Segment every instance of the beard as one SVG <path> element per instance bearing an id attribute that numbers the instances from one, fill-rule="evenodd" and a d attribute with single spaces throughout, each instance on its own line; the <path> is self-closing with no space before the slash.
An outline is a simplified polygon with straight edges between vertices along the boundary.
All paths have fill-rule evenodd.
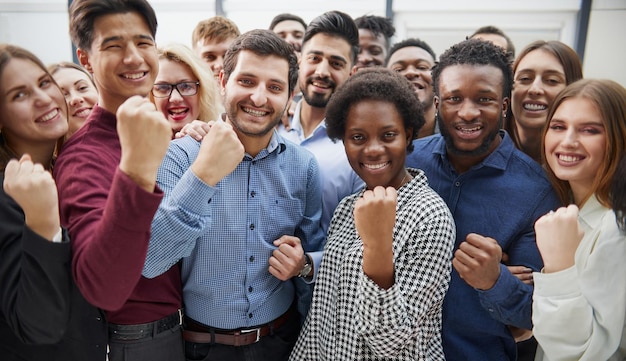
<path id="1" fill-rule="evenodd" d="M 503 124 L 503 117 L 501 113 L 497 125 L 492 132 L 485 137 L 479 147 L 470 151 L 459 149 L 455 144 L 453 138 L 445 123 L 444 125 L 438 110 L 435 115 L 435 120 L 439 128 L 439 130 L 446 144 L 446 148 L 450 153 L 461 156 L 477 156 L 484 155 L 488 153 L 494 140 L 499 136 L 499 132 Z"/>
<path id="2" fill-rule="evenodd" d="M 299 85 L 302 92 L 302 96 L 306 103 L 312 107 L 319 108 L 325 108 L 336 88 L 336 83 L 329 78 L 322 79 L 317 77 L 315 78 L 309 76 L 304 83 Z M 310 92 L 307 91 L 307 85 L 312 83 L 317 80 L 327 83 L 332 89 L 332 91 L 329 95 Z"/>
<path id="3" fill-rule="evenodd" d="M 238 104 L 235 104 L 227 109 L 226 113 L 229 120 L 234 129 L 238 132 L 247 136 L 254 137 L 262 137 L 273 131 L 275 127 L 279 124 L 283 113 L 281 112 L 272 112 L 273 116 L 268 124 L 264 127 L 260 129 L 247 127 L 245 123 L 240 120 L 237 115 L 238 111 L 240 110 Z"/>

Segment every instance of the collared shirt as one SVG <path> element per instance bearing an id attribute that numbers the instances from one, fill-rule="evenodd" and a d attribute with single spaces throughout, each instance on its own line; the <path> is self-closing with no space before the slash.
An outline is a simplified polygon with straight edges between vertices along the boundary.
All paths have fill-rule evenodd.
<path id="1" fill-rule="evenodd" d="M 284 140 L 274 132 L 268 146 L 254 158 L 246 154 L 234 171 L 212 187 L 201 181 L 189 168 L 199 154 L 200 144 L 189 136 L 172 142 L 157 176 L 157 183 L 166 194 L 153 221 L 151 239 L 144 271 L 146 277 L 156 277 L 182 259 L 183 296 L 186 315 L 208 326 L 224 329 L 246 328 L 270 322 L 286 311 L 294 301 L 294 286 L 292 281 L 282 282 L 270 274 L 268 261 L 276 247 L 272 243 L 283 235 L 294 235 L 300 238 L 305 251 L 319 251 L 324 240 L 324 234 L 320 226 L 321 208 L 321 194 L 317 162 L 309 152 Z"/>
<path id="2" fill-rule="evenodd" d="M 395 283 L 387 290 L 381 288 L 363 273 L 363 245 L 354 224 L 354 204 L 362 196 L 362 192 L 345 198 L 339 205 L 331 223 L 323 261 L 314 292 L 313 302 L 304 328 L 290 357 L 291 361 L 310 360 L 344 360 L 348 361 L 381 359 L 406 360 L 444 360 L 441 339 L 441 308 L 450 277 L 452 249 L 454 244 L 455 230 L 453 218 L 443 200 L 428 186 L 426 177 L 421 171 L 409 169 L 413 179 L 398 190 L 398 202 L 396 208 L 396 220 L 393 232 L 393 251 Z"/>
<path id="3" fill-rule="evenodd" d="M 305 138 L 300 118 L 300 114 L 303 100 L 297 104 L 291 123 L 291 128 L 288 132 L 281 126 L 278 131 L 284 138 L 309 150 L 316 158 L 319 165 L 322 188 L 322 200 L 323 204 L 322 215 L 322 225 L 326 232 L 336 207 L 342 199 L 363 189 L 364 183 L 353 170 L 348 161 L 342 141 L 333 142 L 326 133 L 326 124 L 323 120 L 309 136 Z"/>
<path id="4" fill-rule="evenodd" d="M 406 165 L 424 170 L 432 188 L 444 199 L 453 214 L 456 224 L 456 249 L 470 232 L 495 239 L 509 257 L 509 264 L 526 266 L 536 271 L 542 268 L 542 261 L 535 242 L 534 223 L 539 217 L 561 205 L 540 165 L 514 147 L 512 140 L 505 132 L 501 131 L 502 140 L 497 148 L 481 162 L 462 174 L 458 174 L 448 159 L 444 138 L 439 134 L 414 141 L 415 150 L 407 156 Z M 516 353 L 515 342 L 508 329 L 507 325 L 531 329 L 532 286 L 524 284 L 501 265 L 501 273 L 495 285 L 490 290 L 477 290 L 468 285 L 453 268 L 450 286 L 443 306 L 443 341 L 446 358 L 450 360 L 514 360 Z"/>
<path id="5" fill-rule="evenodd" d="M 173 268 L 157 279 L 147 279 L 141 276 L 149 241 L 149 232 L 154 214 L 163 198 L 161 190 L 155 187 L 154 192 L 147 192 L 120 169 L 121 147 L 116 127 L 117 121 L 115 114 L 96 104 L 85 123 L 65 144 L 58 157 L 53 171 L 59 195 L 60 218 L 62 226 L 66 227 L 71 239 L 73 275 L 77 285 L 85 299 L 95 306 L 107 310 L 107 322 L 118 324 L 142 324 L 162 319 L 181 308 L 181 278 L 178 268 Z"/>
<path id="6" fill-rule="evenodd" d="M 611 361 L 624 360 L 626 356 L 626 335 L 623 331 L 626 327 L 626 264 L 626 235 L 618 229 L 614 212 L 600 204 L 596 197 L 592 195 L 579 211 L 579 221 L 585 233 L 576 250 L 574 266 L 554 273 L 534 273 L 535 288 L 533 307 L 534 334 L 539 344 L 537 360 L 607 360 Z"/>

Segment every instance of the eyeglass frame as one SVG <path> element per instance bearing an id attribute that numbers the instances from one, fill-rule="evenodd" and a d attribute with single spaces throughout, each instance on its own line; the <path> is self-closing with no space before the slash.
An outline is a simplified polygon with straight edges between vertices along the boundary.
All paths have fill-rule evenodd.
<path id="1" fill-rule="evenodd" d="M 173 84 L 169 83 L 164 83 L 154 84 L 151 90 L 151 94 L 156 98 L 167 98 L 171 97 L 173 91 L 176 89 L 180 96 L 185 97 L 192 96 L 196 95 L 200 86 L 200 82 L 198 81 L 186 81 L 177 83 Z M 154 92 L 154 87 L 157 86 L 163 86 L 166 85 L 170 87 L 170 89 L 169 93 L 165 96 L 157 96 Z M 184 95 L 178 87 L 183 84 L 195 84 L 195 90 L 193 94 L 188 94 Z"/>

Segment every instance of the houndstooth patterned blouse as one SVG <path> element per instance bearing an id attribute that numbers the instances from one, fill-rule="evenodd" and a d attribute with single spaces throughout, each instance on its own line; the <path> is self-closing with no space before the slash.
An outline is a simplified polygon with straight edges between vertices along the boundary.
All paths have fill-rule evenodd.
<path id="1" fill-rule="evenodd" d="M 421 170 L 408 169 L 415 178 L 398 190 L 397 213 L 393 239 L 395 274 L 395 284 L 387 290 L 382 289 L 364 274 L 362 268 L 362 243 L 355 228 L 353 215 L 354 205 L 362 192 L 344 198 L 335 211 L 330 227 L 308 317 L 290 357 L 290 361 L 311 360 L 345 361 L 362 360 L 444 360 L 441 338 L 442 303 L 450 280 L 452 251 L 455 238 L 455 227 L 453 218 L 444 201 L 429 187 L 426 177 Z"/>

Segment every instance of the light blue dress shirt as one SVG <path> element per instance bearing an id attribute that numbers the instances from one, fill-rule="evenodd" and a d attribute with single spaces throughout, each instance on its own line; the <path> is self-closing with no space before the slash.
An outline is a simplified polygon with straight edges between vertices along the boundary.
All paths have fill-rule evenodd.
<path id="1" fill-rule="evenodd" d="M 305 139 L 300 117 L 303 99 L 297 105 L 290 124 L 291 128 L 288 132 L 281 124 L 278 132 L 286 139 L 307 149 L 316 157 L 320 170 L 323 208 L 322 213 L 322 225 L 325 232 L 327 232 L 330 221 L 337 206 L 343 198 L 362 190 L 364 183 L 361 179 L 353 170 L 348 161 L 342 141 L 333 142 L 326 133 L 326 124 L 323 120 L 309 136 Z"/>
<path id="2" fill-rule="evenodd" d="M 282 282 L 269 273 L 269 259 L 275 248 L 273 241 L 284 235 L 294 235 L 300 238 L 305 251 L 321 251 L 325 236 L 320 225 L 321 210 L 321 192 L 317 162 L 309 152 L 288 142 L 274 132 L 268 146 L 254 158 L 246 154 L 234 171 L 212 187 L 201 181 L 189 168 L 199 153 L 200 144 L 189 136 L 172 142 L 157 175 L 157 184 L 164 191 L 165 196 L 153 220 L 150 244 L 143 275 L 147 277 L 157 277 L 182 259 L 183 296 L 186 315 L 208 326 L 224 329 L 248 328 L 270 322 L 285 312 L 294 300 L 294 286 L 292 281 Z"/>

